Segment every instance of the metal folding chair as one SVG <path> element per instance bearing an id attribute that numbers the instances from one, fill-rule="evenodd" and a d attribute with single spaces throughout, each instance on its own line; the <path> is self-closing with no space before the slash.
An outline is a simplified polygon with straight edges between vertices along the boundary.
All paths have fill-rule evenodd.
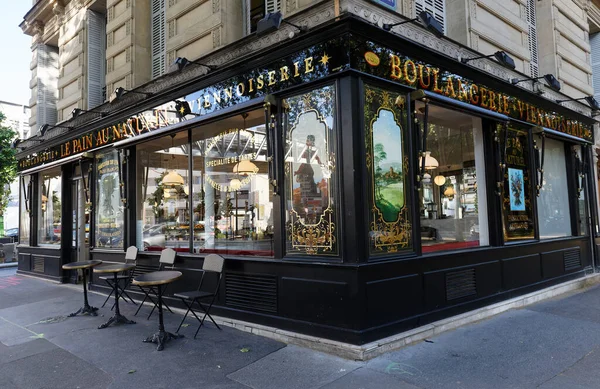
<path id="1" fill-rule="evenodd" d="M 220 331 L 221 329 L 211 316 L 209 312 L 217 296 L 220 287 L 224 263 L 224 258 L 216 254 L 209 254 L 204 260 L 201 272 L 201 276 L 198 287 L 195 291 L 175 293 L 174 297 L 180 298 L 188 308 L 176 332 L 178 332 L 190 311 L 200 324 L 194 336 L 195 339 L 207 316 Z M 215 286 L 211 291 L 203 291 L 202 288 L 206 274 L 215 274 L 217 278 Z M 204 314 L 202 319 L 199 318 L 193 308 L 194 302 Z M 201 300 L 211 300 L 207 307 L 201 303 Z"/>
<path id="2" fill-rule="evenodd" d="M 169 248 L 162 250 L 157 271 L 163 270 L 167 266 L 172 269 L 174 266 L 176 256 L 176 252 L 172 249 Z M 145 296 L 137 310 L 134 316 L 136 316 L 146 300 L 150 300 L 153 304 L 153 308 L 149 314 L 147 319 L 151 319 L 150 318 L 157 306 L 159 300 L 155 300 L 149 295 L 152 294 L 157 297 L 157 290 L 153 287 L 148 288 L 139 286 L 140 290 L 144 291 Z M 169 312 L 173 313 L 169 306 L 163 301 L 163 306 L 169 310 Z M 163 295 L 164 293 L 164 288 L 163 289 Z"/>
<path id="3" fill-rule="evenodd" d="M 133 271 L 128 272 L 117 276 L 117 279 L 119 291 L 119 296 L 124 301 L 128 303 L 127 298 L 134 304 L 137 305 L 133 299 L 128 295 L 125 289 L 128 287 L 131 282 L 133 275 Z M 131 262 L 136 263 L 137 260 L 138 248 L 134 246 L 130 246 L 126 251 L 125 258 L 125 263 Z M 114 292 L 114 278 L 113 274 L 108 276 L 100 276 L 99 279 L 103 280 L 110 286 L 111 290 L 109 294 L 102 305 L 103 308 L 107 302 Z M 114 309 L 114 302 L 113 304 L 110 310 Z"/>

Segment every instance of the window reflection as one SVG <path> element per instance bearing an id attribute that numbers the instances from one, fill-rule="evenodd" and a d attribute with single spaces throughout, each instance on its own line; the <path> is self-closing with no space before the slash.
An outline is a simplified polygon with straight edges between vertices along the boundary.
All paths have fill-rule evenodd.
<path id="1" fill-rule="evenodd" d="M 425 161 L 425 175 L 420 193 L 420 209 L 422 252 L 459 249 L 489 244 L 486 206 L 483 139 L 480 119 L 429 104 L 429 120 Z M 416 105 L 419 119 L 423 121 L 424 104 L 420 102 Z M 423 163 L 419 158 L 419 166 Z"/>
<path id="2" fill-rule="evenodd" d="M 59 245 L 61 240 L 61 213 L 62 209 L 61 180 L 61 172 L 60 168 L 55 168 L 39 173 L 40 186 L 40 190 L 38 202 L 39 206 L 38 243 L 41 245 Z"/>

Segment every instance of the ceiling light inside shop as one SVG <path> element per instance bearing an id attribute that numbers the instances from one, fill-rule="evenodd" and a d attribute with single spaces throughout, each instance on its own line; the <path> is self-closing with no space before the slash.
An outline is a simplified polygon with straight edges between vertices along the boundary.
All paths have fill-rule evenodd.
<path id="1" fill-rule="evenodd" d="M 259 168 L 252 162 L 248 160 L 243 160 L 236 164 L 235 164 L 232 171 L 234 173 L 242 175 L 255 174 L 259 171 Z"/>
<path id="2" fill-rule="evenodd" d="M 426 151 L 425 153 L 424 151 L 425 157 L 425 169 L 428 170 L 432 170 L 438 168 L 439 164 L 439 162 L 435 158 L 430 155 L 431 151 Z M 419 166 L 422 167 L 422 157 L 418 157 L 419 162 Z"/>
<path id="3" fill-rule="evenodd" d="M 166 186 L 179 186 L 184 185 L 184 180 L 182 176 L 178 173 L 176 171 L 172 170 L 165 176 L 161 182 L 161 185 Z"/>
<path id="4" fill-rule="evenodd" d="M 434 183 L 438 186 L 442 186 L 444 185 L 446 181 L 446 177 L 442 175 L 439 175 L 434 178 Z"/>

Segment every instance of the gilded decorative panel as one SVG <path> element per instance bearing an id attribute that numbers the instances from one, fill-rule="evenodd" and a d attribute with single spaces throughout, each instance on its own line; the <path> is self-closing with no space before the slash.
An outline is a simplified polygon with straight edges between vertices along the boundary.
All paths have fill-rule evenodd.
<path id="1" fill-rule="evenodd" d="M 337 131 L 335 120 L 336 106 L 336 88 L 332 85 L 289 98 L 285 102 L 284 124 L 285 142 L 285 185 L 287 238 L 286 245 L 288 253 L 292 252 L 311 255 L 338 255 L 337 200 L 336 141 Z"/>
<path id="2" fill-rule="evenodd" d="M 408 167 L 408 160 L 405 136 L 403 128 L 407 120 L 407 114 L 405 108 L 405 96 L 385 90 L 366 85 L 364 110 L 366 162 L 370 180 L 369 191 L 370 222 L 369 229 L 370 250 L 372 254 L 378 254 L 394 252 L 411 247 L 411 233 L 412 229 L 409 211 L 409 203 L 407 183 Z"/>

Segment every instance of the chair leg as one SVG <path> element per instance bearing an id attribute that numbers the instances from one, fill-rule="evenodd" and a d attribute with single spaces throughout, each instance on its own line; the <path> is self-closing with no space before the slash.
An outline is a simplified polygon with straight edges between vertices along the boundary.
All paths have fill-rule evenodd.
<path id="1" fill-rule="evenodd" d="M 187 316 L 191 309 L 191 305 L 188 305 L 186 300 L 183 298 L 181 298 L 182 302 L 188 307 L 188 309 L 185 314 L 176 331 L 176 333 L 178 333 L 182 325 L 187 317 Z"/>
<path id="2" fill-rule="evenodd" d="M 101 307 L 103 308 L 110 298 L 114 292 L 114 288 L 111 281 L 107 280 L 105 280 L 108 285 L 109 285 L 111 289 L 109 294 L 106 298 L 104 302 Z"/>
<path id="3" fill-rule="evenodd" d="M 216 327 L 220 330 L 221 330 L 220 326 L 217 324 L 209 313 L 210 310 L 214 302 L 215 298 L 214 296 L 209 306 L 208 305 L 208 309 L 205 309 L 203 305 L 198 300 L 198 304 L 204 312 L 205 314 L 202 320 L 202 324 L 208 315 L 209 318 Z"/>
<path id="4" fill-rule="evenodd" d="M 144 299 L 143 299 L 135 313 L 134 316 L 136 316 L 146 300 L 148 299 L 154 304 L 156 304 L 153 299 L 149 296 L 149 293 L 154 290 L 153 289 L 152 287 L 147 290 L 149 291 L 144 290 L 141 286 L 140 289 L 145 295 Z"/>

